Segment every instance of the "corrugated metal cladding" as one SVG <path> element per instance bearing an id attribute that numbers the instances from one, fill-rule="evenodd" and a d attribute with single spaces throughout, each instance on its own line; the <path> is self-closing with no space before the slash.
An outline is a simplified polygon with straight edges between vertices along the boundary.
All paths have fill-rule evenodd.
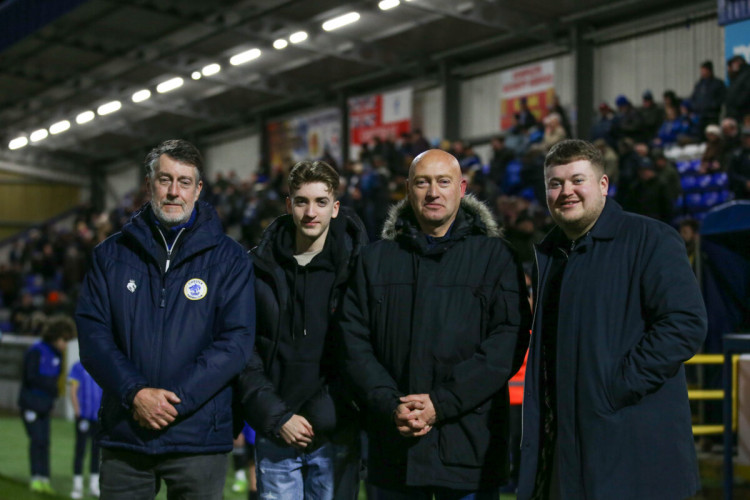
<path id="1" fill-rule="evenodd" d="M 207 172 L 210 181 L 214 180 L 217 173 L 228 174 L 233 171 L 237 174 L 237 178 L 241 180 L 249 179 L 251 175 L 257 171 L 261 155 L 260 134 L 249 134 L 248 136 L 233 140 L 212 145 L 205 148 L 204 155 Z"/>
<path id="2" fill-rule="evenodd" d="M 611 106 L 618 95 L 623 94 L 636 103 L 640 103 L 642 92 L 647 89 L 651 90 L 657 101 L 661 101 L 661 94 L 668 89 L 674 90 L 680 96 L 689 96 L 699 76 L 699 65 L 706 60 L 713 60 L 716 77 L 723 78 L 725 74 L 724 47 L 724 32 L 723 27 L 718 26 L 716 17 L 689 24 L 602 45 L 595 49 L 595 77 L 594 94 L 596 103 L 606 100 Z"/>
<path id="3" fill-rule="evenodd" d="M 413 128 L 421 128 L 424 137 L 432 144 L 437 144 L 444 136 L 444 126 L 443 122 L 444 116 L 442 103 L 443 99 L 443 87 L 434 87 L 426 90 L 415 91 L 413 97 Z"/>

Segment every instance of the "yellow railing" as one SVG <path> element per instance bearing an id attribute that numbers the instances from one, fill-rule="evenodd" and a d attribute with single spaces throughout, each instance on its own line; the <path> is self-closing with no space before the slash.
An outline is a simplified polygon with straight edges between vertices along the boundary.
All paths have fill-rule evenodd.
<path id="1" fill-rule="evenodd" d="M 732 355 L 732 430 L 736 431 L 738 423 L 738 367 L 739 355 Z M 725 392 L 721 389 L 696 389 L 688 391 L 689 400 L 723 400 Z M 698 354 L 684 363 L 686 364 L 711 364 L 720 365 L 724 363 L 724 354 Z M 693 435 L 704 435 L 721 434 L 724 430 L 724 426 L 720 424 L 702 424 L 693 426 Z"/>

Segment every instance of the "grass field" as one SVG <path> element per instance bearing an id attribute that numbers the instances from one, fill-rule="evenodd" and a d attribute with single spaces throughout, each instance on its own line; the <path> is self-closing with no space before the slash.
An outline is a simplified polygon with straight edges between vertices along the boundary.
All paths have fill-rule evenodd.
<path id="1" fill-rule="evenodd" d="M 28 439 L 19 416 L 1 415 L 0 420 L 0 500 L 50 500 L 68 498 L 72 484 L 72 472 L 74 441 L 74 423 L 61 419 L 52 419 L 51 472 L 51 485 L 59 495 L 55 496 L 31 493 L 28 489 L 29 478 Z M 247 498 L 246 494 L 239 494 L 231 491 L 231 478 L 228 476 L 223 497 L 228 500 L 243 500 Z M 157 498 L 162 500 L 167 498 L 163 487 Z M 501 500 L 514 500 L 514 495 L 502 495 Z M 360 488 L 360 500 L 366 500 L 364 488 Z M 84 470 L 88 470 L 87 464 Z"/>

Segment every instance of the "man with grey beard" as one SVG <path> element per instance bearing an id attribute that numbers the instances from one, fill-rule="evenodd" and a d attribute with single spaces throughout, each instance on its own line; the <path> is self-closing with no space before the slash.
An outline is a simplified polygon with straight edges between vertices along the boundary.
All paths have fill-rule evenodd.
<path id="1" fill-rule="evenodd" d="M 154 499 L 164 479 L 170 498 L 222 499 L 228 452 L 232 450 L 231 380 L 241 371 L 252 355 L 255 327 L 253 265 L 241 246 L 225 235 L 217 215 L 211 206 L 198 200 L 202 188 L 203 160 L 197 149 L 185 140 L 168 140 L 153 149 L 146 158 L 146 177 L 151 199 L 119 232 L 106 240 L 94 250 L 92 266 L 85 278 L 76 313 L 82 364 L 104 390 L 100 412 L 102 457 L 99 488 L 106 499 Z"/>

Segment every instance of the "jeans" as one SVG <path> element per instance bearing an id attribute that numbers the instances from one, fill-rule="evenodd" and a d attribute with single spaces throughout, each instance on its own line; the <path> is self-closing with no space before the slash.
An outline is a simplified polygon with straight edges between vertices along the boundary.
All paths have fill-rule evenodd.
<path id="1" fill-rule="evenodd" d="M 101 500 L 153 500 L 160 488 L 162 478 L 167 485 L 167 499 L 172 500 L 221 500 L 228 464 L 228 457 L 226 453 L 205 454 L 174 454 L 154 455 L 104 448 L 102 452 L 102 461 L 100 475 Z"/>
<path id="2" fill-rule="evenodd" d="M 498 500 L 500 495 L 498 487 L 492 488 L 485 490 L 473 491 L 457 490 L 440 487 L 405 487 L 397 490 L 387 489 L 370 484 L 368 487 L 368 493 L 372 493 L 372 496 L 368 496 L 368 500 L 432 500 L 433 496 L 435 500 Z"/>
<path id="3" fill-rule="evenodd" d="M 359 452 L 350 453 L 350 446 L 328 442 L 309 453 L 292 447 L 280 446 L 261 436 L 256 436 L 256 473 L 259 499 L 280 500 L 332 500 L 336 498 L 357 498 L 359 475 L 351 471 L 358 471 Z"/>

